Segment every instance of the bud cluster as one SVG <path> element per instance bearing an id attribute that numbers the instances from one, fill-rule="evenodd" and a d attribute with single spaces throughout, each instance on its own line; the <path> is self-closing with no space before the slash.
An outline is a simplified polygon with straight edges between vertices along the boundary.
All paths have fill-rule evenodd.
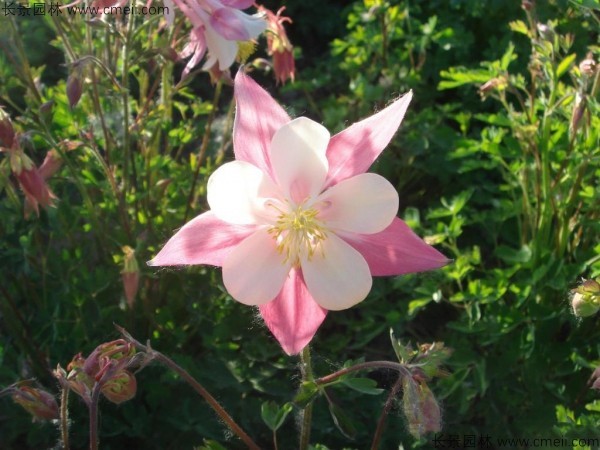
<path id="1" fill-rule="evenodd" d="M 100 344 L 86 359 L 79 353 L 74 357 L 65 370 L 59 365 L 54 373 L 64 389 L 68 388 L 82 397 L 87 404 L 91 403 L 94 390 L 99 390 L 109 401 L 118 404 L 131 399 L 135 396 L 137 388 L 136 378 L 128 369 L 136 352 L 134 346 L 122 339 Z"/>
<path id="2" fill-rule="evenodd" d="M 588 317 L 594 315 L 600 308 L 600 276 L 599 278 L 586 280 L 579 286 L 572 291 L 571 305 L 575 316 L 580 317 Z"/>

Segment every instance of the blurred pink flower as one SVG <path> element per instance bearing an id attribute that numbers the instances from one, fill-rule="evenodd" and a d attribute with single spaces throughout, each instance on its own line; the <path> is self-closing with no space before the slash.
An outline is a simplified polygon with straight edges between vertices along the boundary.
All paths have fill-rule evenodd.
<path id="1" fill-rule="evenodd" d="M 54 168 L 58 162 L 56 162 L 57 154 L 48 153 L 43 165 L 38 169 L 33 162 L 24 152 L 20 146 L 19 139 L 20 133 L 15 133 L 13 137 L 8 141 L 12 144 L 11 148 L 0 146 L 0 152 L 4 152 L 8 154 L 11 170 L 18 182 L 25 196 L 24 214 L 27 219 L 33 210 L 39 217 L 39 206 L 46 208 L 53 205 L 56 197 L 52 192 L 46 182 L 46 178 L 50 176 L 55 172 Z"/>
<path id="2" fill-rule="evenodd" d="M 273 59 L 273 68 L 277 81 L 283 84 L 289 79 L 294 80 L 295 74 L 295 62 L 293 54 L 293 47 L 287 36 L 284 26 L 284 22 L 292 23 L 291 18 L 280 15 L 285 9 L 285 7 L 281 7 L 276 14 L 263 6 L 259 6 L 258 10 L 266 15 L 268 26 L 266 35 L 268 51 Z"/>
<path id="3" fill-rule="evenodd" d="M 255 38 L 266 29 L 267 24 L 262 15 L 250 15 L 240 11 L 253 5 L 253 0 L 171 0 L 190 21 L 193 27 L 188 43 L 180 55 L 181 58 L 191 57 L 186 66 L 182 76 L 186 77 L 205 55 L 208 49 L 208 57 L 202 69 L 207 70 L 218 64 L 219 70 L 226 70 L 232 65 L 238 53 L 238 42 L 251 40 Z"/>
<path id="4" fill-rule="evenodd" d="M 396 216 L 399 202 L 397 193 L 389 182 L 377 174 L 364 173 L 387 145 L 399 127 L 412 96 L 408 93 L 377 114 L 353 125 L 331 138 L 329 132 L 321 125 L 303 116 L 294 120 L 260 87 L 240 70 L 235 79 L 236 115 L 234 129 L 234 149 L 236 160 L 219 167 L 208 180 L 208 200 L 211 210 L 193 219 L 174 235 L 149 264 L 155 266 L 194 264 L 209 264 L 223 267 L 223 283 L 232 297 L 241 303 L 259 306 L 262 317 L 287 354 L 297 354 L 307 345 L 324 319 L 328 310 L 344 310 L 364 300 L 371 288 L 373 276 L 402 274 L 439 268 L 449 262 L 442 254 L 422 241 Z"/>

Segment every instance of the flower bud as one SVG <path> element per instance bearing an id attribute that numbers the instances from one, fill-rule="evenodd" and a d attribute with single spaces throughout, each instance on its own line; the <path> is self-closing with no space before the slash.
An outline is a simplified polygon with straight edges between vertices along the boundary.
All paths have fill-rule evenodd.
<path id="1" fill-rule="evenodd" d="M 508 81 L 505 76 L 501 76 L 489 80 L 481 86 L 480 86 L 479 90 L 480 96 L 485 97 L 489 93 L 493 91 L 501 91 L 505 89 L 508 85 Z"/>
<path id="2" fill-rule="evenodd" d="M 582 294 L 578 292 L 573 295 L 571 303 L 574 315 L 581 318 L 591 316 L 595 314 L 600 308 L 597 303 L 593 301 L 593 296 L 590 294 Z"/>
<path id="3" fill-rule="evenodd" d="M 69 76 L 66 83 L 66 92 L 69 103 L 70 108 L 73 109 L 78 103 L 82 95 L 83 91 L 83 82 L 81 70 L 82 69 L 76 68 Z"/>
<path id="4" fill-rule="evenodd" d="M 26 385 L 16 386 L 10 389 L 12 398 L 15 402 L 19 404 L 33 416 L 33 420 L 36 421 L 51 420 L 58 419 L 59 415 L 58 405 L 53 395 L 43 390 L 31 387 Z"/>
<path id="5" fill-rule="evenodd" d="M 594 75 L 596 68 L 596 63 L 591 52 L 588 52 L 585 59 L 580 62 L 579 67 L 581 74 L 588 77 Z"/>
<path id="6" fill-rule="evenodd" d="M 57 151 L 52 149 L 47 152 L 45 159 L 42 164 L 38 169 L 40 174 L 44 180 L 46 180 L 53 176 L 62 166 L 63 161 Z"/>
<path id="7" fill-rule="evenodd" d="M 118 339 L 100 345 L 85 359 L 82 368 L 87 375 L 93 378 L 98 378 L 98 374 L 102 372 L 104 368 L 110 361 L 114 361 L 124 366 L 128 364 L 129 361 L 136 351 L 134 346 L 123 339 Z"/>
<path id="8" fill-rule="evenodd" d="M 532 0 L 523 0 L 521 4 L 522 8 L 527 11 L 532 11 L 535 6 L 535 2 Z"/>
<path id="9" fill-rule="evenodd" d="M 577 132 L 586 109 L 587 102 L 587 98 L 585 94 L 580 94 L 579 91 L 576 95 L 575 104 L 572 113 L 570 124 L 570 131 L 572 134 Z"/>
<path id="10" fill-rule="evenodd" d="M 103 384 L 101 390 L 102 394 L 111 402 L 118 404 L 131 399 L 135 396 L 137 389 L 137 384 L 135 376 L 127 370 L 121 370 L 114 375 L 108 378 Z"/>
<path id="11" fill-rule="evenodd" d="M 12 147 L 14 141 L 15 133 L 12 123 L 8 114 L 0 107 L 0 147 L 3 147 L 9 149 Z"/>
<path id="12" fill-rule="evenodd" d="M 537 28 L 539 34 L 544 40 L 551 41 L 554 39 L 555 35 L 554 28 L 550 25 L 538 23 Z"/>
<path id="13" fill-rule="evenodd" d="M 403 387 L 403 408 L 408 424 L 409 431 L 414 437 L 419 438 L 429 432 L 439 432 L 441 429 L 441 413 L 440 408 L 433 394 L 427 385 L 424 380 L 416 380 L 411 376 L 405 376 L 402 381 Z"/>
<path id="14" fill-rule="evenodd" d="M 134 304 L 139 287 L 140 270 L 135 256 L 135 252 L 130 246 L 124 246 L 122 249 L 124 253 L 124 267 L 121 273 L 124 290 L 128 306 L 132 308 Z"/>

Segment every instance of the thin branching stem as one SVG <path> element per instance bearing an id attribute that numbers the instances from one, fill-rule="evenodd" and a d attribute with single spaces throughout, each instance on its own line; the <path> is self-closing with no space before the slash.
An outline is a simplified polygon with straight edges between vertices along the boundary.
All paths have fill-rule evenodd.
<path id="1" fill-rule="evenodd" d="M 371 450 L 378 450 L 383 432 L 385 428 L 385 424 L 390 410 L 399 391 L 402 385 L 403 376 L 401 375 L 391 389 L 378 421 L 371 445 Z"/>
<path id="2" fill-rule="evenodd" d="M 223 83 L 220 81 L 216 84 L 211 110 L 205 126 L 204 134 L 200 149 L 196 159 L 195 170 L 186 206 L 186 210 L 184 216 L 184 222 L 186 222 L 194 202 L 197 181 L 199 177 L 200 169 L 210 141 L 212 123 L 213 123 L 217 111 Z"/>
<path id="3" fill-rule="evenodd" d="M 244 442 L 249 449 L 254 450 L 260 450 L 260 448 L 250 437 L 234 420 L 212 395 L 193 377 L 184 369 L 172 360 L 163 354 L 153 349 L 148 345 L 144 345 L 135 339 L 122 327 L 115 325 L 118 331 L 123 335 L 124 339 L 131 343 L 139 350 L 147 354 L 151 360 L 156 360 L 175 372 L 179 375 L 199 394 L 204 398 L 212 409 L 219 417 L 230 429 L 235 434 Z"/>

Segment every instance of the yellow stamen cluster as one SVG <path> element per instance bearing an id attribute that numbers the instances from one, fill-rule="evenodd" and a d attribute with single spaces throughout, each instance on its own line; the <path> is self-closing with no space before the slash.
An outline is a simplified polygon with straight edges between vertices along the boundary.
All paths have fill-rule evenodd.
<path id="1" fill-rule="evenodd" d="M 280 214 L 275 225 L 267 231 L 276 239 L 278 252 L 285 256 L 284 263 L 292 261 L 293 265 L 298 266 L 300 261 L 300 255 L 304 252 L 309 260 L 312 258 L 321 241 L 327 237 L 326 228 L 317 218 L 318 212 L 315 208 L 304 209 L 301 205 L 290 211 L 282 211 L 278 209 Z"/>

